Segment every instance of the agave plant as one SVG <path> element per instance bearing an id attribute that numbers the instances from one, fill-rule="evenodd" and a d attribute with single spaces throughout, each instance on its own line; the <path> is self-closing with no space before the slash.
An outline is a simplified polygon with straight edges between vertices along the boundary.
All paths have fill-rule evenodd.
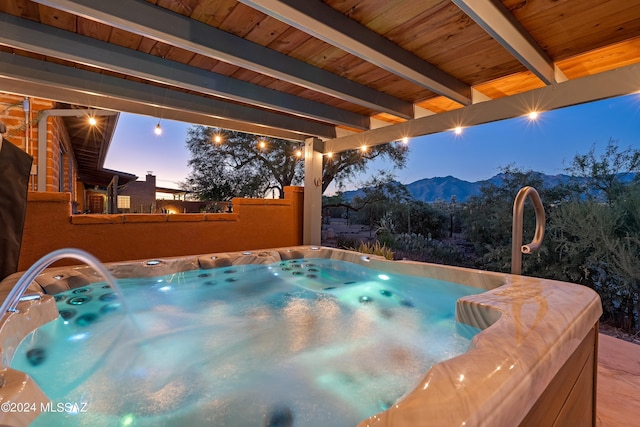
<path id="1" fill-rule="evenodd" d="M 394 260 L 394 252 L 383 244 L 381 246 L 380 242 L 376 241 L 375 243 L 361 242 L 359 246 L 354 248 L 349 248 L 349 250 L 357 251 L 361 253 L 370 254 L 381 256 L 389 260 Z"/>

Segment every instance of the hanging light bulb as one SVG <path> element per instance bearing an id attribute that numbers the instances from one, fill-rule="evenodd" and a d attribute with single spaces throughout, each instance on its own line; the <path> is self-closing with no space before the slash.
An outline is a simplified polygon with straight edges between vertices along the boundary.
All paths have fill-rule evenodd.
<path id="1" fill-rule="evenodd" d="M 455 130 L 453 130 L 456 135 L 460 135 L 462 132 L 463 128 L 460 126 L 458 126 L 453 129 Z"/>
<path id="2" fill-rule="evenodd" d="M 302 157 L 303 153 L 301 149 L 299 148 L 298 148 L 295 153 L 298 158 Z"/>
<path id="3" fill-rule="evenodd" d="M 88 120 L 88 121 L 91 126 L 95 126 L 97 124 L 97 120 L 94 118 L 96 117 L 90 116 Z"/>
<path id="4" fill-rule="evenodd" d="M 260 140 L 258 143 L 258 145 L 261 150 L 265 149 L 266 145 L 265 141 L 264 140 Z"/>
<path id="5" fill-rule="evenodd" d="M 154 131 L 157 136 L 158 134 L 158 136 L 162 134 L 162 129 L 159 121 Z"/>
<path id="6" fill-rule="evenodd" d="M 219 134 L 215 134 L 213 138 L 214 143 L 219 144 L 222 142 L 222 136 Z"/>
<path id="7" fill-rule="evenodd" d="M 529 120 L 533 121 L 537 119 L 539 117 L 539 113 L 536 111 L 532 111 L 528 113 L 528 116 Z"/>

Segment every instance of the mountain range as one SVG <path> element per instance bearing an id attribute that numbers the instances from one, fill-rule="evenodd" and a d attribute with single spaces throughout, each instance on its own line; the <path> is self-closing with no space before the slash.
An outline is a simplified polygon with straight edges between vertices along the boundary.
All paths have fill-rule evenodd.
<path id="1" fill-rule="evenodd" d="M 504 174 L 500 173 L 486 180 L 471 182 L 459 179 L 452 176 L 428 178 L 415 181 L 405 186 L 413 198 L 420 201 L 429 202 L 434 202 L 438 200 L 446 201 L 450 201 L 452 196 L 456 196 L 456 201 L 462 203 L 472 196 L 479 195 L 481 187 L 486 184 L 490 183 L 500 186 L 504 178 Z M 559 184 L 564 183 L 570 180 L 571 176 L 563 174 L 549 175 L 537 172 L 533 172 L 542 179 L 544 188 L 549 188 Z M 361 189 L 343 192 L 343 196 L 346 201 L 350 201 L 356 196 L 363 196 L 365 192 Z M 631 181 L 635 174 L 624 174 L 623 181 Z"/>

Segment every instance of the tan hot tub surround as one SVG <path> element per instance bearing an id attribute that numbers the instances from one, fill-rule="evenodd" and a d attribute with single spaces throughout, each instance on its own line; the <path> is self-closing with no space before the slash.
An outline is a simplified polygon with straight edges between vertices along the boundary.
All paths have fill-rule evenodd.
<path id="1" fill-rule="evenodd" d="M 328 258 L 339 259 L 392 273 L 424 276 L 486 289 L 484 293 L 461 298 L 457 305 L 458 321 L 483 329 L 473 340 L 471 348 L 464 354 L 436 365 L 426 373 L 415 389 L 389 409 L 361 422 L 358 426 L 419 426 L 423 425 L 470 426 L 512 426 L 595 425 L 595 414 L 598 320 L 602 312 L 600 300 L 595 292 L 583 286 L 550 280 L 408 261 L 390 261 L 377 257 L 337 249 L 304 246 L 255 251 L 160 259 L 156 266 L 148 266 L 146 260 L 105 264 L 117 278 L 164 275 L 171 272 L 252 263 L 264 264 L 295 258 Z M 33 329 L 56 317 L 54 299 L 46 295 L 42 300 L 19 303 L 20 312 L 4 316 L 0 330 L 3 359 L 9 361 L 19 341 Z M 29 292 L 54 293 L 102 280 L 88 266 L 48 268 L 31 286 Z M 5 386 L 0 389 L 0 401 L 38 402 L 45 398 L 34 383 L 20 373 L 4 367 Z M 1 413 L 0 424 L 26 425 L 30 418 Z M 19 272 L 0 283 L 0 297 L 4 298 L 19 278 Z"/>

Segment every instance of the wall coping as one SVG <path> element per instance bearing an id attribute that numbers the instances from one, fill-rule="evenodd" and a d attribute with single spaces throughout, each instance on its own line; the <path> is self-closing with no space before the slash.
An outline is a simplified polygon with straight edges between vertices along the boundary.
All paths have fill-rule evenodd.
<path id="1" fill-rule="evenodd" d="M 232 203 L 234 206 L 241 205 L 275 205 L 290 206 L 292 202 L 290 199 L 261 199 L 239 198 L 234 198 Z"/>
<path id="2" fill-rule="evenodd" d="M 65 203 L 70 203 L 71 199 L 71 193 L 67 192 L 33 192 L 29 191 L 27 197 L 27 202 L 42 202 Z"/>
<path id="3" fill-rule="evenodd" d="M 181 222 L 226 221 L 239 221 L 239 213 L 189 213 L 167 214 L 135 213 L 113 214 L 70 214 L 70 224 L 77 225 L 113 224 L 142 223 Z M 293 194 L 305 192 L 303 187 L 290 186 L 285 188 L 286 199 L 240 198 L 234 198 L 231 203 L 238 207 L 243 206 L 291 206 Z M 28 192 L 28 202 L 71 204 L 71 193 L 65 192 Z"/>
<path id="4" fill-rule="evenodd" d="M 70 217 L 71 224 L 78 225 L 108 224 L 145 223 L 176 222 L 193 222 L 216 221 L 239 221 L 239 215 L 232 213 L 210 213 L 206 214 L 198 213 L 172 214 L 133 214 L 77 214 Z"/>

